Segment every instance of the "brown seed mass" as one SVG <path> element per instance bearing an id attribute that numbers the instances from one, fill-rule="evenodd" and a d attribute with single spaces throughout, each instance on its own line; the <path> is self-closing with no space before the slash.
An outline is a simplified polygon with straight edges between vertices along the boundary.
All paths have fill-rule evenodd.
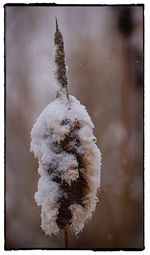
<path id="1" fill-rule="evenodd" d="M 64 151 L 70 154 L 74 155 L 78 163 L 78 167 L 76 170 L 78 171 L 79 175 L 79 176 L 76 180 L 72 181 L 70 185 L 63 179 L 61 178 L 60 174 L 57 170 L 57 168 L 55 164 L 51 164 L 49 171 L 52 175 L 52 179 L 53 181 L 58 183 L 61 196 L 60 197 L 57 202 L 59 203 L 59 208 L 57 217 L 56 222 L 59 228 L 64 228 L 66 224 L 71 224 L 72 214 L 69 208 L 70 204 L 78 204 L 84 207 L 84 198 L 87 193 L 88 189 L 88 184 L 84 173 L 86 170 L 86 165 L 84 159 L 84 155 L 79 153 L 78 153 L 77 149 L 80 145 L 80 140 L 78 135 L 77 132 L 81 127 L 80 123 L 77 119 L 72 123 L 69 119 L 64 119 L 61 123 L 61 125 L 68 125 L 69 123 L 70 128 L 69 132 L 64 139 L 65 140 L 60 141 L 60 143 L 56 142 L 53 143 L 53 148 L 55 152 L 56 153 L 60 153 Z"/>

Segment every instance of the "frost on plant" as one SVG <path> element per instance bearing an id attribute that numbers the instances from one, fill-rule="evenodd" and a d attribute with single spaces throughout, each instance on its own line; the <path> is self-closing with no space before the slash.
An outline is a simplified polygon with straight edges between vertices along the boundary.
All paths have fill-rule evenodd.
<path id="1" fill-rule="evenodd" d="M 68 94 L 65 60 L 63 39 L 56 23 L 55 44 L 55 59 L 56 95 L 56 99 L 49 104 L 40 115 L 34 125 L 31 132 L 31 150 L 38 159 L 39 163 L 39 168 L 38 170 L 40 177 L 38 184 L 38 190 L 34 196 L 38 206 L 41 206 L 41 217 L 42 221 L 41 226 L 47 235 L 51 236 L 52 233 L 56 234 L 68 224 L 74 233 L 77 234 L 83 229 L 84 225 L 91 217 L 92 213 L 95 209 L 97 200 L 97 190 L 100 185 L 100 172 L 101 158 L 99 150 L 95 143 L 96 139 L 93 134 L 93 130 L 94 126 L 84 106 L 74 97 Z"/>

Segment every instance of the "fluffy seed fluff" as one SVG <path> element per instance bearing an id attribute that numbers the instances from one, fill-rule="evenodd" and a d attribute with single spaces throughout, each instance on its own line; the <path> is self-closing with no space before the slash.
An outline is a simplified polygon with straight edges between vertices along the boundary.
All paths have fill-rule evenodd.
<path id="1" fill-rule="evenodd" d="M 41 177 L 40 177 L 38 185 L 38 190 L 35 195 L 35 199 L 38 205 L 41 206 L 41 214 L 42 222 L 41 226 L 45 233 L 49 235 L 58 233 L 60 228 L 64 228 L 65 224 L 69 224 L 72 230 L 77 234 L 83 229 L 84 225 L 91 217 L 98 200 L 96 194 L 100 184 L 100 171 L 101 159 L 100 152 L 95 143 L 96 139 L 93 134 L 93 124 L 86 110 L 75 97 L 69 95 L 69 103 L 67 102 L 65 97 L 58 98 L 49 104 L 40 115 L 33 127 L 31 134 L 32 139 L 31 144 L 31 149 L 39 161 L 39 167 L 38 171 Z"/>

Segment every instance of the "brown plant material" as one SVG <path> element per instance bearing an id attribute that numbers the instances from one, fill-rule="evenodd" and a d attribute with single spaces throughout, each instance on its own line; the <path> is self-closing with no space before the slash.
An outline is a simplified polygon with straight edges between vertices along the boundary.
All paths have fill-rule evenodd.
<path id="1" fill-rule="evenodd" d="M 67 234 L 66 228 L 69 226 L 77 235 L 83 228 L 85 223 L 92 217 L 92 213 L 95 209 L 97 200 L 96 194 L 100 184 L 100 169 L 101 157 L 100 152 L 95 143 L 96 140 L 93 134 L 93 130 L 94 126 L 84 106 L 81 105 L 79 101 L 72 96 L 68 96 L 67 82 L 65 60 L 64 47 L 62 34 L 60 33 L 56 18 L 55 47 L 56 81 L 55 81 L 57 90 L 56 99 L 48 105 L 39 117 L 32 130 L 32 136 L 31 149 L 38 158 L 39 160 L 39 172 L 41 176 L 39 182 L 38 191 L 35 195 L 35 199 L 38 205 L 42 207 L 41 217 L 43 221 L 41 225 L 46 234 L 58 233 L 60 229 L 64 229 L 65 236 Z"/>
<path id="2" fill-rule="evenodd" d="M 65 225 L 64 230 L 64 245 L 66 249 L 69 248 L 69 226 L 67 225 Z"/>
<path id="3" fill-rule="evenodd" d="M 66 224 L 71 224 L 72 214 L 69 208 L 70 205 L 76 203 L 83 206 L 84 208 L 84 199 L 89 189 L 85 174 L 84 173 L 86 168 L 86 164 L 84 160 L 84 155 L 78 153 L 78 148 L 81 144 L 80 143 L 80 139 L 77 134 L 77 132 L 80 128 L 80 124 L 78 121 L 74 121 L 72 124 L 70 120 L 65 119 L 62 123 L 69 124 L 70 128 L 70 130 L 59 144 L 57 144 L 57 152 L 60 153 L 63 151 L 73 155 L 76 159 L 78 163 L 78 168 L 74 169 L 79 173 L 79 177 L 75 180 L 70 183 L 72 184 L 68 184 L 64 179 L 62 180 L 59 172 L 55 171 L 55 176 L 53 177 L 53 181 L 57 182 L 59 186 L 62 196 L 58 199 L 58 203 L 60 203 L 59 211 L 58 214 L 56 222 L 59 227 L 60 228 L 64 228 Z"/>
<path id="4" fill-rule="evenodd" d="M 56 19 L 56 30 L 54 40 L 56 48 L 55 60 L 56 66 L 56 79 L 59 83 L 59 84 L 63 89 L 64 87 L 68 98 L 68 94 L 67 79 L 66 72 L 65 57 L 64 46 L 63 37 L 58 27 L 57 18 Z M 57 91 L 57 98 L 60 95 L 59 91 Z"/>

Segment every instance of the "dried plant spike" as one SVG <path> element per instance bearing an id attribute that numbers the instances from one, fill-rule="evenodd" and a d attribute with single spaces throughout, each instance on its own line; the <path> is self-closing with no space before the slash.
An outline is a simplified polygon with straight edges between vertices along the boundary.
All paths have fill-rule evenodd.
<path id="1" fill-rule="evenodd" d="M 57 82 L 59 87 L 57 92 L 57 96 L 59 96 L 63 94 L 67 94 L 66 95 L 68 99 L 68 94 L 67 79 L 66 72 L 65 57 L 64 46 L 63 37 L 59 29 L 57 19 L 56 17 L 56 29 L 54 41 L 55 41 L 55 48 L 56 46 L 55 53 L 55 62 L 56 68 L 55 73 Z"/>
<path id="2" fill-rule="evenodd" d="M 38 184 L 38 190 L 35 194 L 35 198 L 37 205 L 41 207 L 41 217 L 42 221 L 41 226 L 47 235 L 57 234 L 62 228 L 64 231 L 66 247 L 68 246 L 68 228 L 77 235 L 82 230 L 86 222 L 91 219 L 92 214 L 95 210 L 97 201 L 97 191 L 100 186 L 101 153 L 96 144 L 96 139 L 93 133 L 94 126 L 90 117 L 84 106 L 74 97 L 69 94 L 69 101 L 67 100 L 68 96 L 64 49 L 62 36 L 59 30 L 57 20 L 56 18 L 56 30 L 55 37 L 56 53 L 55 57 L 56 67 L 56 79 L 55 83 L 57 90 L 56 99 L 54 100 L 45 108 L 36 121 L 31 132 L 31 150 L 38 159 L 39 163 L 39 168 L 38 170 L 40 177 Z"/>

